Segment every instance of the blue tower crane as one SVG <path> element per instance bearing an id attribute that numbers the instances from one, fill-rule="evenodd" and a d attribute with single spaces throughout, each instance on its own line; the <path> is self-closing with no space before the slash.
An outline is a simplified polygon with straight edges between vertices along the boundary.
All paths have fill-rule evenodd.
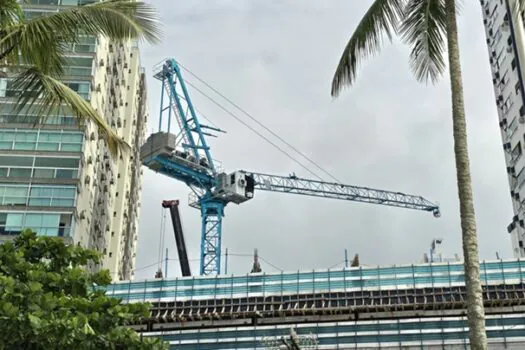
<path id="1" fill-rule="evenodd" d="M 189 205 L 200 210 L 202 225 L 201 238 L 200 275 L 219 274 L 221 271 L 221 249 L 222 219 L 224 215 L 224 209 L 228 203 L 240 204 L 253 198 L 255 190 L 271 191 L 377 204 L 432 212 L 435 217 L 440 217 L 439 206 L 420 196 L 407 195 L 402 193 L 306 179 L 291 175 L 287 177 L 263 174 L 241 170 L 228 174 L 222 171 L 212 158 L 210 148 L 206 141 L 206 137 L 216 137 L 215 133 L 224 133 L 221 129 L 201 123 L 197 115 L 184 81 L 180 68 L 175 59 L 168 59 L 159 65 L 154 74 L 155 78 L 161 81 L 162 89 L 158 132 L 151 134 L 141 149 L 141 162 L 147 167 L 159 173 L 185 183 L 190 188 Z M 177 123 L 177 133 L 171 133 L 172 120 Z M 167 123 L 167 129 L 163 132 L 163 121 Z"/>

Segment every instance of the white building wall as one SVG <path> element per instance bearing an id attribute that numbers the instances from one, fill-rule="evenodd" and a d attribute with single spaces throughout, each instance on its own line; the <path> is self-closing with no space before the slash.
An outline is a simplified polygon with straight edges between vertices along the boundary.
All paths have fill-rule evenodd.
<path id="1" fill-rule="evenodd" d="M 99 153 L 102 163 L 100 171 L 106 175 L 104 180 L 98 178 L 99 191 L 103 192 L 101 196 L 104 209 L 96 219 L 102 228 L 102 236 L 99 241 L 103 244 L 104 259 L 103 267 L 109 269 L 114 280 L 132 279 L 137 240 L 137 225 L 129 225 L 138 221 L 138 212 L 136 208 L 140 202 L 141 177 L 140 164 L 136 155 L 143 141 L 144 124 L 138 121 L 147 117 L 145 110 L 139 108 L 141 99 L 145 103 L 145 86 L 140 82 L 144 80 L 144 73 L 140 65 L 139 50 L 135 42 L 129 42 L 122 44 L 117 44 L 101 40 L 100 44 L 101 48 L 97 52 L 97 63 L 99 67 L 96 82 L 101 84 L 101 88 L 96 90 L 98 97 L 93 105 L 104 111 L 109 123 L 117 133 L 130 147 L 113 158 L 108 153 L 105 147 L 99 148 Z M 96 224 L 91 234 L 96 239 L 98 230 Z"/>
<path id="2" fill-rule="evenodd" d="M 481 0 L 489 57 L 491 68 L 504 152 L 506 160 L 510 191 L 514 210 L 514 214 L 507 229 L 511 235 L 512 249 L 515 257 L 521 257 L 525 256 L 525 163 L 525 157 L 523 151 L 525 144 L 525 92 L 523 83 L 525 67 L 525 31 L 522 16 L 515 13 L 515 0 Z"/>
<path id="3" fill-rule="evenodd" d="M 118 68 L 118 75 L 115 79 L 119 82 L 115 95 L 118 95 L 119 113 L 115 116 L 116 132 L 132 147 L 127 152 L 123 153 L 115 163 L 116 176 L 114 190 L 115 203 L 112 208 L 113 219 L 108 240 L 108 253 L 105 260 L 105 264 L 110 270 L 114 279 L 131 279 L 133 275 L 137 238 L 138 205 L 140 201 L 141 180 L 142 176 L 138 154 L 139 149 L 144 141 L 145 122 L 141 121 L 147 118 L 145 109 L 141 107 L 146 101 L 143 71 L 140 66 L 139 48 L 131 42 L 118 48 L 119 53 L 113 58 Z"/>

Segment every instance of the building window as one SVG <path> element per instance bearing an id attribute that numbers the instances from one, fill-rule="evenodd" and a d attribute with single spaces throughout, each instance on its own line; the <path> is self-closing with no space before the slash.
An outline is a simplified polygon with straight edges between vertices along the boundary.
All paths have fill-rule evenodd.
<path id="1" fill-rule="evenodd" d="M 500 88 L 501 90 L 505 89 L 506 86 L 509 80 L 507 76 L 507 70 L 501 79 L 500 84 Z"/>
<path id="2" fill-rule="evenodd" d="M 90 83 L 88 82 L 65 82 L 65 84 L 73 90 L 84 99 L 89 100 L 90 98 Z"/>
<path id="3" fill-rule="evenodd" d="M 9 172 L 8 178 L 9 177 L 29 178 L 30 178 L 32 173 L 32 170 L 29 168 L 11 168 Z"/>
<path id="4" fill-rule="evenodd" d="M 25 10 L 23 11 L 25 19 L 28 20 L 34 19 L 45 15 L 49 13 L 49 11 L 32 9 L 31 11 Z"/>
<path id="5" fill-rule="evenodd" d="M 64 70 L 64 75 L 69 76 L 91 76 L 93 73 L 93 57 L 67 57 L 67 63 Z"/>
<path id="6" fill-rule="evenodd" d="M 13 87 L 13 80 L 11 79 L 2 78 L 0 81 L 0 97 L 18 97 L 22 91 L 17 88 Z M 84 81 L 71 81 L 69 82 L 65 82 L 63 83 L 79 94 L 83 99 L 89 100 L 90 96 L 90 82 Z M 67 68 L 66 71 L 67 74 Z"/>
<path id="7" fill-rule="evenodd" d="M 507 132 L 510 138 L 511 137 L 512 137 L 514 133 L 515 133 L 518 128 L 518 124 L 517 119 L 518 118 L 514 117 L 509 126 Z"/>
<path id="8" fill-rule="evenodd" d="M 521 157 L 522 153 L 521 140 L 514 148 L 511 153 L 512 161 L 515 161 Z"/>
<path id="9" fill-rule="evenodd" d="M 51 236 L 71 236 L 72 213 L 36 213 L 27 212 L 23 213 L 19 212 L 0 212 L 0 235 L 14 235 L 18 234 L 25 229 L 30 229 L 36 232 L 40 235 Z"/>
<path id="10" fill-rule="evenodd" d="M 59 5 L 59 0 L 29 0 L 29 4 L 48 5 Z"/>
<path id="11" fill-rule="evenodd" d="M 60 131 L 38 130 L 10 129 L 0 130 L 0 150 L 32 150 L 47 151 L 70 152 L 82 152 L 83 134 L 84 133 L 76 131 Z"/>
<path id="12" fill-rule="evenodd" d="M 0 105 L 0 124 L 5 124 L 9 123 L 16 124 L 34 124 L 38 122 L 47 125 L 54 125 L 77 126 L 79 121 L 75 118 L 69 110 L 65 108 L 60 108 L 55 111 L 53 111 L 45 118 L 41 119 L 37 113 L 37 111 L 28 107 L 23 109 L 18 113 L 14 113 L 14 104 L 5 103 L 5 104 Z M 2 89 L 0 81 L 0 92 Z"/>
<path id="13" fill-rule="evenodd" d="M 62 186 L 40 185 L 22 185 L 0 184 L 0 205 L 40 206 L 70 207 L 74 206 L 76 195 L 76 186 Z"/>
<path id="14" fill-rule="evenodd" d="M 517 189 L 520 189 L 525 181 L 525 172 L 524 170 L 525 168 L 522 168 L 518 174 L 517 177 Z"/>
<path id="15" fill-rule="evenodd" d="M 49 157 L 17 156 L 0 156 L 0 177 L 44 178 L 69 179 L 74 179 L 78 178 L 80 159 L 79 157 L 73 158 Z"/>

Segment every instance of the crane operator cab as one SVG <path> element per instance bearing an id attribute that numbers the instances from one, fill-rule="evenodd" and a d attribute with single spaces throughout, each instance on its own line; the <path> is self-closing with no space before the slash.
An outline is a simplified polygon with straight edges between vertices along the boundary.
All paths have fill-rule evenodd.
<path id="1" fill-rule="evenodd" d="M 240 171 L 237 171 L 230 174 L 222 173 L 218 175 L 218 182 L 214 192 L 216 196 L 233 203 L 239 204 L 253 198 L 254 192 L 255 182 L 252 176 Z"/>

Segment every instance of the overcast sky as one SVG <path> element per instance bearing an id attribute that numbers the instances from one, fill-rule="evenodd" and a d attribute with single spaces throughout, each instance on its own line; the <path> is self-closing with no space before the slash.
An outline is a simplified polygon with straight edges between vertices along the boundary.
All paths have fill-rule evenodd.
<path id="1" fill-rule="evenodd" d="M 314 0 L 202 1 L 180 2 L 157 0 L 155 4 L 162 16 L 164 35 L 162 44 L 142 47 L 142 60 L 147 72 L 150 114 L 148 134 L 157 127 L 160 85 L 151 76 L 153 66 L 167 56 L 175 58 L 345 183 L 394 190 L 422 196 L 441 205 L 442 217 L 437 219 L 427 212 L 277 193 L 257 192 L 254 199 L 239 206 L 228 204 L 223 224 L 223 247 L 235 254 L 251 254 L 256 247 L 263 259 L 262 269 L 268 271 L 327 268 L 342 263 L 346 247 L 351 255 L 359 253 L 362 264 L 402 264 L 420 262 L 434 237 L 443 238 L 444 255 L 461 254 L 461 236 L 453 151 L 449 83 L 446 78 L 436 86 L 419 85 L 409 71 L 406 47 L 398 43 L 387 44 L 381 55 L 367 62 L 359 72 L 358 83 L 334 101 L 330 95 L 331 78 L 344 45 L 371 1 Z M 513 256 L 506 227 L 513 217 L 479 2 L 466 1 L 459 21 L 471 161 L 481 258 L 494 259 L 497 250 L 503 258 Z M 200 212 L 187 206 L 189 189 L 185 185 L 145 169 L 144 174 L 136 279 L 152 278 L 156 269 L 160 233 L 161 199 L 180 199 L 182 218 L 193 271 L 197 275 L 200 243 Z M 298 176 L 311 177 L 306 171 L 191 88 L 194 105 L 227 133 L 211 141 L 213 157 L 221 161 L 228 172 L 243 169 L 279 175 L 295 172 Z M 251 257 L 229 256 L 228 273 L 247 273 L 251 268 Z M 166 229 L 166 243 L 171 258 L 177 258 L 172 229 L 169 223 Z M 178 261 L 170 261 L 169 277 L 180 276 Z M 198 83 L 187 73 L 185 79 Z"/>

